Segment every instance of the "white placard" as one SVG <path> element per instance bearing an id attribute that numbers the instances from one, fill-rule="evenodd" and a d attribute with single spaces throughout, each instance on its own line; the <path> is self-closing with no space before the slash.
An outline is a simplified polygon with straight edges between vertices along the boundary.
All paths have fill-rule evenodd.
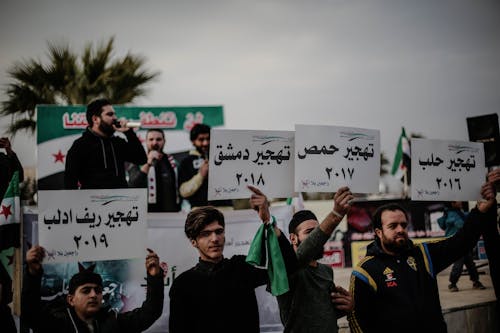
<path id="1" fill-rule="evenodd" d="M 447 201 L 463 201 L 480 199 L 480 188 L 485 179 L 485 164 L 484 147 L 482 143 L 458 141 L 452 141 L 417 139 L 411 139 L 411 192 L 412 200 Z"/>
<path id="2" fill-rule="evenodd" d="M 39 191 L 39 244 L 43 246 L 47 252 L 46 262 L 88 261 L 122 259 L 143 257 L 146 246 L 147 213 L 146 194 L 146 189 L 106 189 L 104 190 L 75 190 L 53 191 Z"/>
<path id="3" fill-rule="evenodd" d="M 289 197 L 293 195 L 293 179 L 294 131 L 264 131 L 211 129 L 211 137 L 208 186 L 208 200 L 215 200 L 245 198 L 250 197 L 250 192 L 247 188 L 247 184 L 253 185 L 261 190 L 270 198 L 283 197 Z"/>
<path id="4" fill-rule="evenodd" d="M 357 193 L 378 193 L 380 172 L 380 134 L 378 130 L 330 126 L 295 125 L 295 190 L 302 192 L 334 192 L 342 186 L 349 186 L 351 191 Z"/>

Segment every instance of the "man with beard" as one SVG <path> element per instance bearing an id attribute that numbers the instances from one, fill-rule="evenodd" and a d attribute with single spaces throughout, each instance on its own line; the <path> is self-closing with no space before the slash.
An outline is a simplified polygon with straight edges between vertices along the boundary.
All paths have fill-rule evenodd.
<path id="1" fill-rule="evenodd" d="M 330 266 L 318 262 L 317 259 L 323 258 L 324 246 L 335 229 L 350 209 L 350 202 L 355 198 L 347 187 L 342 187 L 334 194 L 334 204 L 331 211 L 320 224 L 314 213 L 308 210 L 302 210 L 295 213 L 289 224 L 290 240 L 297 257 L 297 268 L 288 277 L 290 290 L 277 297 L 281 318 L 284 328 L 284 333 L 290 333 L 312 332 L 319 333 L 323 332 L 334 333 L 338 331 L 337 319 L 343 316 L 353 308 L 352 296 L 343 288 L 334 284 L 334 272 Z"/>
<path id="2" fill-rule="evenodd" d="M 373 217 L 373 227 L 377 238 L 367 246 L 367 255 L 352 272 L 350 290 L 354 298 L 354 309 L 348 316 L 351 332 L 448 332 L 442 313 L 436 277 L 439 272 L 464 255 L 478 242 L 482 223 L 496 221 L 495 189 L 492 183 L 485 183 L 481 189 L 482 199 L 470 213 L 462 229 L 453 236 L 441 241 L 415 244 L 407 238 L 408 214 L 402 207 L 396 204 L 389 204 L 378 208 Z"/>
<path id="3" fill-rule="evenodd" d="M 132 187 L 142 187 L 148 189 L 148 212 L 178 212 L 180 208 L 178 201 L 176 176 L 177 172 L 177 164 L 174 158 L 163 152 L 166 141 L 163 130 L 158 129 L 149 129 L 146 135 L 147 163 L 140 166 L 133 164 L 129 170 L 129 185 Z"/>
<path id="4" fill-rule="evenodd" d="M 134 131 L 126 126 L 127 120 L 118 121 L 116 114 L 109 100 L 105 99 L 96 99 L 87 105 L 86 117 L 89 126 L 79 139 L 75 140 L 66 157 L 64 181 L 66 189 L 94 189 L 127 188 L 124 162 L 139 164 L 146 163 L 147 158 L 144 150 Z M 127 140 L 114 136 L 115 131 L 123 132 Z"/>
<path id="5" fill-rule="evenodd" d="M 195 149 L 190 151 L 188 156 L 182 160 L 179 169 L 179 192 L 182 198 L 188 201 L 191 207 L 206 206 L 208 203 L 208 171 L 209 167 L 208 160 L 208 156 L 210 144 L 210 126 L 203 124 L 197 124 L 190 130 L 190 139 Z"/>

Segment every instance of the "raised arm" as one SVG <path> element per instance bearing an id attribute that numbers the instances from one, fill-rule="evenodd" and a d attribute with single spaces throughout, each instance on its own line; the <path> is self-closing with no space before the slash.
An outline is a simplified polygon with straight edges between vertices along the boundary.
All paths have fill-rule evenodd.
<path id="1" fill-rule="evenodd" d="M 23 279 L 23 285 L 21 297 L 21 314 L 23 321 L 27 323 L 29 327 L 35 330 L 41 327 L 44 321 L 43 314 L 41 310 L 41 280 L 43 273 L 42 262 L 45 255 L 45 248 L 35 245 L 27 251 L 26 258 L 26 267 Z"/>
<path id="2" fill-rule="evenodd" d="M 303 242 L 299 246 L 296 251 L 298 263 L 301 266 L 307 265 L 311 261 L 317 259 L 322 256 L 324 244 L 327 242 L 331 234 L 339 224 L 350 209 L 350 203 L 354 197 L 348 187 L 342 187 L 334 194 L 334 205 L 331 212 L 328 214 L 319 226 L 315 228 Z"/>
<path id="3" fill-rule="evenodd" d="M 161 315 L 163 308 L 164 293 L 163 278 L 164 273 L 159 264 L 159 258 L 157 254 L 150 249 L 147 249 L 148 253 L 145 260 L 145 264 L 147 275 L 147 283 L 146 298 L 141 307 L 135 309 L 118 315 L 118 322 L 121 332 L 139 332 L 145 330 L 151 326 Z"/>
<path id="4" fill-rule="evenodd" d="M 338 189 L 334 196 L 334 204 L 332 210 L 325 218 L 319 226 L 320 229 L 326 234 L 330 235 L 340 223 L 345 215 L 349 212 L 351 206 L 350 204 L 354 198 L 353 194 L 351 192 L 348 187 L 342 187 Z"/>
<path id="5" fill-rule="evenodd" d="M 481 186 L 481 195 L 483 199 L 478 202 L 476 207 L 468 215 L 462 229 L 458 231 L 455 235 L 440 242 L 430 243 L 424 243 L 420 245 L 421 249 L 431 263 L 430 267 L 434 270 L 429 273 L 435 275 L 448 266 L 453 262 L 467 253 L 477 242 L 479 238 L 481 230 L 481 224 L 486 223 L 494 223 L 496 220 L 496 202 L 495 198 L 496 194 L 495 189 L 492 183 L 488 182 Z"/>

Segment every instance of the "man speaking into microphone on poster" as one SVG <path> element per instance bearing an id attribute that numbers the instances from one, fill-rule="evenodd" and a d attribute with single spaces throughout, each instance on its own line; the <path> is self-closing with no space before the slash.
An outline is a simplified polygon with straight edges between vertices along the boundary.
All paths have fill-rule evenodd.
<path id="1" fill-rule="evenodd" d="M 135 164 L 144 164 L 147 160 L 146 154 L 132 127 L 137 124 L 129 123 L 124 119 L 118 119 L 110 101 L 104 98 L 98 98 L 87 105 L 86 115 L 88 126 L 80 138 L 74 141 L 66 157 L 64 181 L 66 189 L 96 189 L 127 188 L 124 162 L 129 162 Z M 126 140 L 114 135 L 117 131 L 125 134 Z"/>
<path id="2" fill-rule="evenodd" d="M 128 169 L 129 175 L 129 187 L 148 188 L 148 212 L 177 212 L 180 210 L 179 199 L 177 189 L 177 163 L 173 157 L 164 152 L 166 141 L 164 132 L 160 129 L 149 129 L 146 134 L 147 162 L 141 166 L 133 165 Z"/>

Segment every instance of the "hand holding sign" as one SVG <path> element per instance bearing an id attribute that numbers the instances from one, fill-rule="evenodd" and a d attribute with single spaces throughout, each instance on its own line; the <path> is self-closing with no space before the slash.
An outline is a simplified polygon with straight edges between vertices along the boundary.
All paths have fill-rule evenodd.
<path id="1" fill-rule="evenodd" d="M 484 184 L 483 184 L 481 188 L 481 192 L 482 200 L 477 201 L 477 208 L 483 213 L 487 212 L 495 203 L 496 193 L 493 183 L 488 182 Z"/>
<path id="2" fill-rule="evenodd" d="M 351 207 L 350 203 L 354 198 L 353 194 L 351 192 L 348 187 L 342 187 L 335 193 L 334 198 L 334 205 L 333 210 L 335 215 L 341 216 L 345 216 L 349 211 Z"/>
<path id="3" fill-rule="evenodd" d="M 252 193 L 250 200 L 250 204 L 252 208 L 257 211 L 262 222 L 267 223 L 270 221 L 271 217 L 269 209 L 269 202 L 264 194 L 257 188 L 248 184 L 248 188 Z"/>
<path id="4" fill-rule="evenodd" d="M 148 248 L 147 247 L 148 255 L 147 253 L 145 264 L 148 275 L 152 276 L 156 276 L 157 275 L 161 272 L 158 255 L 152 250 Z"/>
<path id="5" fill-rule="evenodd" d="M 45 256 L 45 249 L 42 247 L 38 245 L 34 245 L 27 251 L 26 256 L 26 261 L 28 270 L 31 275 L 38 275 L 42 273 L 42 262 Z"/>

